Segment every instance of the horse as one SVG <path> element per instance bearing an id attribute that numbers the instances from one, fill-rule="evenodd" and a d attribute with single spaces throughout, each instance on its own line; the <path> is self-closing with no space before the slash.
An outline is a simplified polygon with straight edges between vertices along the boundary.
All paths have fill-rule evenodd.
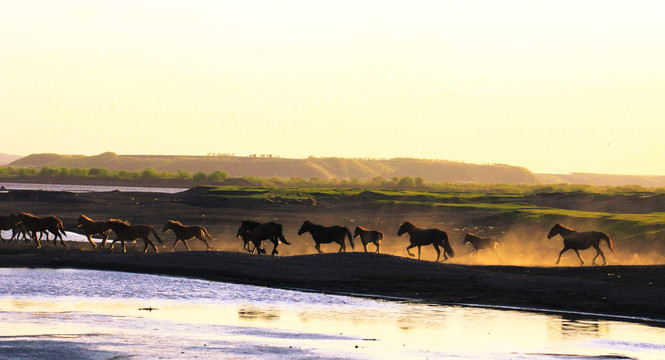
<path id="1" fill-rule="evenodd" d="M 149 235 L 152 233 L 157 240 L 162 244 L 164 243 L 155 230 L 154 227 L 146 225 L 131 225 L 127 222 L 115 219 L 106 220 L 102 231 L 112 230 L 117 236 L 117 238 L 111 242 L 109 249 L 111 249 L 116 241 L 121 241 L 123 252 L 126 252 L 125 241 L 134 241 L 135 239 L 142 238 L 145 243 L 145 247 L 142 253 L 146 253 L 149 245 L 157 252 L 158 252 L 157 248 L 154 243 L 150 240 Z M 101 247 L 105 246 L 105 241 L 102 241 Z"/>
<path id="2" fill-rule="evenodd" d="M 10 240 L 14 239 L 14 237 L 18 235 L 20 230 L 18 228 L 19 224 L 22 224 L 21 220 L 19 216 L 15 214 L 11 214 L 7 216 L 0 216 L 0 230 L 12 230 L 12 236 Z M 4 242 L 8 241 L 2 237 L 0 232 L 0 237 Z"/>
<path id="3" fill-rule="evenodd" d="M 36 243 L 38 248 L 42 247 L 38 240 L 41 240 L 42 234 L 46 234 L 46 241 L 49 241 L 48 234 L 49 232 L 55 235 L 53 240 L 55 246 L 57 244 L 57 239 L 60 238 L 62 245 L 66 247 L 62 235 L 67 235 L 64 229 L 62 221 L 58 218 L 54 216 L 39 217 L 29 213 L 21 212 L 18 215 L 28 232 Z M 37 240 L 36 233 L 40 231 L 40 236 Z"/>
<path id="4" fill-rule="evenodd" d="M 325 243 L 330 243 L 334 242 L 340 244 L 339 252 L 346 252 L 345 240 L 345 236 L 348 236 L 351 247 L 354 248 L 353 238 L 349 229 L 341 226 L 332 226 L 328 227 L 311 223 L 309 220 L 305 220 L 298 232 L 299 236 L 306 232 L 310 233 L 316 244 L 315 247 L 319 253 L 324 253 L 320 248 L 320 244 Z"/>
<path id="5" fill-rule="evenodd" d="M 405 232 L 410 235 L 410 245 L 406 248 L 407 252 L 410 256 L 415 256 L 409 250 L 417 246 L 418 248 L 418 259 L 420 259 L 421 251 L 421 246 L 432 244 L 437 252 L 437 258 L 436 260 L 438 263 L 441 253 L 438 246 L 444 247 L 444 261 L 448 259 L 447 255 L 454 256 L 454 252 L 449 243 L 447 232 L 437 229 L 420 229 L 408 221 L 401 225 L 397 233 L 398 236 L 402 236 Z"/>
<path id="6" fill-rule="evenodd" d="M 367 230 L 359 226 L 357 226 L 354 231 L 354 238 L 360 237 L 362 243 L 364 248 L 365 252 L 368 252 L 367 248 L 367 244 L 372 243 L 376 246 L 376 253 L 379 253 L 380 243 L 383 237 L 383 233 L 373 230 Z"/>
<path id="7" fill-rule="evenodd" d="M 179 240 L 180 242 L 181 240 L 189 252 L 191 250 L 187 244 L 186 241 L 195 237 L 202 241 L 206 244 L 207 250 L 214 250 L 208 242 L 208 240 L 213 241 L 209 234 L 205 228 L 200 226 L 186 226 L 177 221 L 171 220 L 167 221 L 162 230 L 163 234 L 170 230 L 172 230 L 176 237 L 176 239 L 171 249 L 172 253 Z"/>
<path id="8" fill-rule="evenodd" d="M 607 265 L 607 262 L 603 252 L 600 248 L 600 241 L 605 240 L 610 250 L 614 253 L 614 250 L 611 238 L 605 233 L 596 231 L 580 232 L 567 228 L 558 223 L 550 230 L 547 236 L 548 240 L 557 235 L 560 235 L 563 239 L 564 247 L 560 253 L 556 263 L 558 265 L 560 261 L 562 254 L 568 250 L 573 249 L 577 255 L 583 267 L 584 262 L 578 250 L 585 250 L 592 247 L 598 252 L 593 259 L 592 264 L 596 266 L 596 257 L 601 256 L 603 260 L 603 265 Z"/>
<path id="9" fill-rule="evenodd" d="M 278 252 L 276 249 L 280 241 L 287 245 L 292 245 L 284 238 L 282 231 L 282 225 L 276 222 L 260 223 L 250 220 L 244 220 L 239 228 L 237 233 L 237 237 L 242 237 L 245 244 L 244 248 L 250 252 L 255 251 L 249 249 L 249 242 L 252 242 L 259 253 L 265 253 L 265 250 L 261 248 L 261 242 L 264 240 L 268 240 L 272 242 L 274 246 L 271 254 L 277 256 Z"/>
<path id="10" fill-rule="evenodd" d="M 103 244 L 105 244 L 108 238 L 107 230 L 103 230 L 105 225 L 105 221 L 96 221 L 84 215 L 80 215 L 77 222 L 77 227 L 81 227 L 85 235 L 94 248 L 96 248 L 96 244 L 94 242 L 91 238 L 92 235 L 103 235 Z"/>
<path id="11" fill-rule="evenodd" d="M 475 252 L 478 257 L 479 255 L 479 251 L 487 249 L 491 250 L 496 256 L 500 260 L 502 260 L 495 248 L 498 246 L 502 246 L 503 244 L 502 242 L 491 237 L 483 238 L 470 233 L 467 233 L 463 241 L 464 246 L 470 242 L 473 247 L 473 249 L 469 255 L 469 257 Z"/>

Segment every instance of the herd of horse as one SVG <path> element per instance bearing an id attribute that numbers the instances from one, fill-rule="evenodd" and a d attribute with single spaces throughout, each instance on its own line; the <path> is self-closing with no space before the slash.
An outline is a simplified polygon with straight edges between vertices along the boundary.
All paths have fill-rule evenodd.
<path id="1" fill-rule="evenodd" d="M 110 250 L 117 241 L 121 243 L 122 251 L 126 252 L 125 243 L 141 239 L 145 242 L 144 254 L 150 246 L 157 252 L 157 247 L 151 238 L 151 234 L 159 243 L 165 244 L 153 226 L 145 225 L 132 225 L 126 221 L 115 219 L 96 221 L 82 214 L 78 219 L 77 224 L 93 247 L 97 247 L 91 236 L 102 236 L 101 249 L 105 246 L 111 232 L 115 234 L 115 238 L 109 245 Z M 66 247 L 62 235 L 66 235 L 62 221 L 54 216 L 39 217 L 29 213 L 23 213 L 0 216 L 0 230 L 12 230 L 12 235 L 10 239 L 1 238 L 4 242 L 22 239 L 35 242 L 39 249 L 43 235 L 49 241 L 49 232 L 53 237 L 54 246 L 58 240 Z M 376 230 L 370 230 L 357 226 L 353 234 L 345 226 L 324 226 L 305 220 L 298 231 L 299 236 L 308 232 L 314 241 L 316 250 L 322 254 L 321 244 L 336 243 L 340 245 L 339 252 L 346 252 L 345 238 L 354 249 L 354 238 L 360 238 L 364 251 L 368 252 L 367 245 L 372 244 L 376 247 L 375 252 L 379 253 L 383 233 Z M 600 247 L 600 242 L 605 241 L 610 250 L 615 252 L 611 239 L 606 233 L 594 231 L 580 232 L 567 228 L 560 224 L 555 224 L 547 236 L 549 240 L 558 234 L 563 240 L 564 247 L 559 254 L 556 264 L 559 264 L 562 254 L 569 250 L 574 250 L 583 266 L 584 262 L 579 252 L 593 247 L 597 252 L 592 262 L 594 266 L 599 255 L 603 260 L 603 265 L 607 264 L 606 257 Z M 252 220 L 244 220 L 235 235 L 243 240 L 243 248 L 250 253 L 266 254 L 261 242 L 268 241 L 273 243 L 272 255 L 278 255 L 278 243 L 291 244 L 284 238 L 282 225 L 275 222 L 260 223 Z M 419 260 L 422 246 L 432 245 L 437 253 L 436 262 L 440 259 L 442 248 L 444 261 L 455 255 L 446 232 L 438 229 L 422 229 L 407 221 L 399 227 L 397 235 L 409 234 L 410 243 L 405 249 L 410 256 L 416 256 L 409 251 L 417 246 Z M 173 252 L 178 242 L 182 242 L 189 251 L 187 241 L 195 238 L 204 242 L 208 251 L 213 249 L 209 242 L 214 240 L 203 226 L 186 226 L 177 221 L 168 220 L 162 229 L 163 234 L 171 230 L 175 235 L 176 239 L 170 250 Z M 469 255 L 484 250 L 489 250 L 500 259 L 495 248 L 503 243 L 491 237 L 482 237 L 467 233 L 462 244 L 471 244 L 473 249 Z"/>

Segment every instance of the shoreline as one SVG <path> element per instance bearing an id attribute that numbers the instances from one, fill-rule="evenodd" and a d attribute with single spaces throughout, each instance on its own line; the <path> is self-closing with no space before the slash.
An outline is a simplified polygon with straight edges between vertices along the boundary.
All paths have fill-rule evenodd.
<path id="1" fill-rule="evenodd" d="M 647 322 L 665 327 L 665 311 L 661 304 L 665 294 L 664 282 L 665 266 L 618 266 L 578 268 L 546 268 L 502 266 L 457 265 L 414 260 L 391 255 L 364 253 L 339 253 L 275 257 L 229 252 L 210 252 L 198 251 L 151 254 L 81 251 L 52 251 L 44 252 L 23 250 L 11 252 L 0 252 L 0 268 L 70 268 L 168 275 L 267 287 L 352 296 L 378 298 L 394 301 L 410 301 L 462 306 L 473 306 L 511 310 L 556 313 L 566 316 L 609 318 L 626 321 Z M 647 286 L 631 280 L 635 275 L 647 281 Z M 608 273 L 619 276 L 607 277 Z"/>

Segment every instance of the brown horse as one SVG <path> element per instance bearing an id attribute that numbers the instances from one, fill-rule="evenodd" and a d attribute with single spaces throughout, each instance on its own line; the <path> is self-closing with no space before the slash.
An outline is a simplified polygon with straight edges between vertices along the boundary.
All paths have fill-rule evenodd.
<path id="1" fill-rule="evenodd" d="M 116 241 L 121 241 L 123 252 L 126 252 L 125 241 L 134 241 L 135 239 L 142 238 L 145 243 L 144 253 L 146 253 L 149 245 L 157 252 L 158 252 L 157 248 L 154 243 L 149 239 L 151 232 L 159 242 L 163 244 L 162 240 L 152 226 L 144 225 L 131 225 L 125 221 L 114 219 L 106 220 L 102 231 L 112 230 L 117 236 L 117 238 L 111 242 L 109 249 L 111 249 Z M 105 246 L 105 241 L 102 241 L 101 247 Z"/>
<path id="2" fill-rule="evenodd" d="M 186 241 L 195 237 L 196 238 L 202 241 L 206 244 L 207 250 L 214 250 L 208 242 L 208 240 L 213 241 L 209 234 L 205 228 L 200 226 L 186 226 L 177 221 L 169 220 L 164 226 L 162 230 L 164 234 L 171 229 L 175 233 L 176 239 L 171 249 L 172 253 L 179 240 L 180 242 L 181 240 L 189 252 L 191 250 L 187 244 Z"/>
<path id="3" fill-rule="evenodd" d="M 473 249 L 469 255 L 470 256 L 475 252 L 478 257 L 479 255 L 479 251 L 487 249 L 491 250 L 496 256 L 500 261 L 501 258 L 496 250 L 497 245 L 502 247 L 503 243 L 491 237 L 483 238 L 470 233 L 465 236 L 463 243 L 465 245 L 471 243 Z"/>
<path id="4" fill-rule="evenodd" d="M 417 246 L 418 248 L 418 259 L 420 259 L 421 251 L 421 246 L 432 244 L 437 252 L 437 258 L 436 260 L 438 263 L 441 253 L 438 246 L 444 247 L 444 261 L 448 259 L 447 255 L 454 256 L 454 252 L 449 243 L 447 232 L 437 229 L 421 229 L 407 221 L 402 224 L 399 229 L 397 235 L 400 236 L 407 232 L 410 236 L 410 245 L 406 248 L 407 252 L 410 256 L 415 256 L 409 250 Z"/>
<path id="5" fill-rule="evenodd" d="M 362 243 L 364 248 L 365 252 L 368 252 L 367 248 L 367 244 L 372 243 L 376 246 L 376 253 L 379 253 L 380 243 L 383 237 L 383 233 L 373 230 L 367 230 L 357 225 L 354 232 L 354 238 L 360 237 Z"/>
<path id="6" fill-rule="evenodd" d="M 316 244 L 315 247 L 319 253 L 323 253 L 320 248 L 320 244 L 325 243 L 330 243 L 334 242 L 340 244 L 339 252 L 346 252 L 345 240 L 345 236 L 348 236 L 351 247 L 354 248 L 353 238 L 349 229 L 341 226 L 334 226 L 326 227 L 322 225 L 314 224 L 309 221 L 304 221 L 304 222 L 298 232 L 298 236 L 306 232 L 310 233 Z"/>
<path id="7" fill-rule="evenodd" d="M 96 221 L 82 214 L 78 219 L 77 223 L 77 227 L 81 227 L 85 235 L 94 248 L 96 248 L 96 244 L 94 242 L 91 238 L 92 235 L 99 235 L 103 236 L 103 244 L 105 244 L 108 238 L 107 230 L 103 230 L 105 225 L 105 221 Z"/>
<path id="8" fill-rule="evenodd" d="M 607 264 L 606 258 L 599 245 L 602 240 L 606 241 L 610 250 L 614 253 L 613 245 L 610 237 L 606 233 L 594 231 L 584 232 L 579 232 L 565 227 L 557 223 L 550 231 L 547 236 L 550 240 L 553 236 L 559 235 L 563 238 L 564 246 L 563 250 L 560 253 L 556 263 L 558 265 L 560 261 L 562 254 L 568 250 L 573 249 L 581 262 L 581 266 L 583 266 L 584 262 L 580 255 L 579 250 L 585 250 L 592 247 L 598 252 L 593 259 L 592 264 L 595 265 L 596 257 L 601 256 L 603 260 L 603 265 Z"/>
<path id="9" fill-rule="evenodd" d="M 20 230 L 18 228 L 19 224 L 22 224 L 19 216 L 15 214 L 11 214 L 7 216 L 0 216 L 0 230 L 12 230 L 12 236 L 9 240 L 14 239 L 14 237 L 18 235 Z M 0 232 L 0 239 L 6 242 L 7 240 L 2 237 Z"/>
<path id="10" fill-rule="evenodd" d="M 271 254 L 277 256 L 278 252 L 276 249 L 280 241 L 287 245 L 291 245 L 285 238 L 283 234 L 283 228 L 281 224 L 275 222 L 261 223 L 250 220 L 244 220 L 242 223 L 237 232 L 237 237 L 242 237 L 245 244 L 244 248 L 252 253 L 257 250 L 259 254 L 266 252 L 261 246 L 261 241 L 268 240 L 272 242 L 274 246 Z M 249 245 L 250 242 L 254 244 L 254 249 L 250 250 Z"/>
<path id="11" fill-rule="evenodd" d="M 41 247 L 40 242 L 43 233 L 46 237 L 46 241 L 48 241 L 48 232 L 52 233 L 54 237 L 53 241 L 56 246 L 59 237 L 62 245 L 66 247 L 62 235 L 67 235 L 65 231 L 61 220 L 54 216 L 39 217 L 29 213 L 20 212 L 18 215 L 33 239 L 37 244 L 37 248 Z M 36 233 L 40 231 L 40 236 L 37 240 Z"/>

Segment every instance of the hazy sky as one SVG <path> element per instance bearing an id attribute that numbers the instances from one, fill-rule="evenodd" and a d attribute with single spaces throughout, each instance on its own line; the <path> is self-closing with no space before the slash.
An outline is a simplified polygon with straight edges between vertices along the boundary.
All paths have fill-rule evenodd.
<path id="1" fill-rule="evenodd" d="M 121 154 L 181 154 L 204 155 L 208 153 L 271 154 L 287 157 L 326 156 L 353 157 L 423 157 L 481 163 L 502 163 L 523 166 L 537 172 L 592 172 L 665 175 L 665 2 L 659 1 L 283 1 L 163 1 L 82 0 L 78 1 L 28 1 L 0 0 L 0 105 L 1 153 L 24 155 L 41 152 L 91 155 L 111 151 Z"/>

